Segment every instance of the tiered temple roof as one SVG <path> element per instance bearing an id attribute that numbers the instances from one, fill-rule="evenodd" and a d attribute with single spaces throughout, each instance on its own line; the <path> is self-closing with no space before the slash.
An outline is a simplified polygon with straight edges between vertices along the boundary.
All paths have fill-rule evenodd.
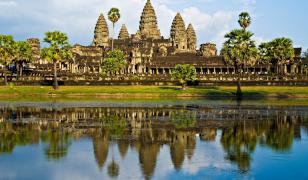
<path id="1" fill-rule="evenodd" d="M 173 45 L 176 49 L 182 50 L 186 50 L 187 48 L 187 37 L 185 24 L 183 19 L 179 12 L 177 14 L 174 19 L 172 23 L 171 29 L 171 33 L 170 35 L 171 41 Z"/>
<path id="2" fill-rule="evenodd" d="M 93 45 L 102 47 L 106 47 L 108 46 L 109 38 L 109 31 L 108 26 L 106 22 L 105 18 L 103 14 L 102 13 L 99 17 L 95 28 L 94 35 Z"/>
<path id="3" fill-rule="evenodd" d="M 193 24 L 189 24 L 189 25 L 186 31 L 187 35 L 187 48 L 192 51 L 196 51 L 196 47 L 197 39 L 195 31 L 192 25 Z"/>
<path id="4" fill-rule="evenodd" d="M 160 30 L 158 29 L 157 20 L 157 19 L 154 8 L 153 7 L 150 0 L 147 0 L 147 2 L 143 10 L 141 17 L 139 29 L 143 38 L 149 38 L 160 39 L 161 37 Z"/>
<path id="5" fill-rule="evenodd" d="M 123 24 L 120 30 L 120 32 L 118 38 L 118 39 L 125 40 L 123 39 L 128 39 L 129 38 L 129 34 L 127 29 L 125 25 L 126 24 Z"/>

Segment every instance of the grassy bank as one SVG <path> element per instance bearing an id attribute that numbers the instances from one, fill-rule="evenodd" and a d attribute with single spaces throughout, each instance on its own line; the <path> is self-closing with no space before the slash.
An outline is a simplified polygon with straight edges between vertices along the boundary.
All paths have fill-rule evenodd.
<path id="1" fill-rule="evenodd" d="M 115 97 L 132 96 L 140 96 L 149 97 L 153 96 L 155 97 L 160 96 L 187 97 L 200 96 L 207 97 L 224 96 L 233 97 L 237 87 L 191 87 L 186 90 L 181 90 L 181 87 L 141 86 L 63 86 L 57 91 L 53 90 L 52 87 L 42 86 L 20 86 L 8 87 L 2 86 L 0 89 L 0 96 L 52 96 L 50 95 L 59 96 L 111 96 Z M 244 96 L 249 97 L 308 97 L 308 87 L 293 87 L 285 86 L 281 87 L 263 86 L 246 86 L 242 88 Z"/>

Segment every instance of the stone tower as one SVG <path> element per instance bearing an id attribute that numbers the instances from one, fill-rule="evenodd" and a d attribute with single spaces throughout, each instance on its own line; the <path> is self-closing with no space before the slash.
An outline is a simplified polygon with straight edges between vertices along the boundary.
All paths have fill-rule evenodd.
<path id="1" fill-rule="evenodd" d="M 193 51 L 195 52 L 196 50 L 197 39 L 195 31 L 192 25 L 193 24 L 189 24 L 189 25 L 186 31 L 187 35 L 187 48 L 188 50 Z"/>
<path id="2" fill-rule="evenodd" d="M 141 17 L 139 29 L 141 34 L 143 38 L 147 38 L 160 39 L 161 37 L 160 31 L 158 28 L 157 22 L 157 18 L 153 7 L 150 0 L 147 0 L 146 4 L 143 10 Z"/>
<path id="3" fill-rule="evenodd" d="M 216 44 L 211 43 L 207 43 L 205 44 L 201 44 L 200 51 L 203 54 L 201 55 L 207 58 L 212 57 L 218 56 L 217 55 L 217 51 Z"/>
<path id="4" fill-rule="evenodd" d="M 179 51 L 187 51 L 187 38 L 186 29 L 184 21 L 179 13 L 178 12 L 174 19 L 172 23 L 171 32 L 170 36 L 171 38 L 172 45 Z"/>
<path id="5" fill-rule="evenodd" d="M 108 47 L 109 45 L 109 31 L 108 26 L 105 19 L 103 14 L 102 13 L 99 17 L 95 28 L 94 35 L 93 45 L 95 46 L 104 47 Z"/>
<path id="6" fill-rule="evenodd" d="M 120 30 L 120 32 L 118 38 L 118 39 L 125 40 L 123 39 L 128 39 L 129 38 L 129 34 L 127 29 L 125 25 L 126 24 L 123 24 Z"/>

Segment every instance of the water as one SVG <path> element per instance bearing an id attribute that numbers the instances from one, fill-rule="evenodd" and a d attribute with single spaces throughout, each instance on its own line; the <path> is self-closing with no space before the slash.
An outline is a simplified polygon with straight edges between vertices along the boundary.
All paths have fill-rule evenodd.
<path id="1" fill-rule="evenodd" d="M 131 179 L 289 179 L 293 178 L 302 179 L 308 179 L 308 105 L 307 100 L 251 100 L 239 102 L 227 100 L 182 99 L 112 100 L 56 100 L 50 101 L 42 100 L 0 100 L 0 159 L 0 179 Z"/>

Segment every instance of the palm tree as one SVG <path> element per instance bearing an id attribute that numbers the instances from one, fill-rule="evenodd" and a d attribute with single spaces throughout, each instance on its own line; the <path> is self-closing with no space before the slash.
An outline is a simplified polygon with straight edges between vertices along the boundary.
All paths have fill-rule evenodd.
<path id="1" fill-rule="evenodd" d="M 120 12 L 118 8 L 111 8 L 109 12 L 108 13 L 108 19 L 112 22 L 113 26 L 113 30 L 112 41 L 112 49 L 113 51 L 114 37 L 114 30 L 115 24 L 120 18 L 121 17 Z"/>
<path id="2" fill-rule="evenodd" d="M 72 54 L 67 35 L 64 33 L 57 31 L 53 31 L 55 32 L 47 32 L 45 35 L 44 42 L 48 43 L 50 46 L 46 48 L 43 48 L 41 52 L 41 57 L 47 60 L 48 61 L 53 63 L 54 69 L 54 82 L 53 86 L 55 90 L 58 89 L 57 72 L 57 64 L 60 60 L 72 58 Z"/>
<path id="3" fill-rule="evenodd" d="M 239 18 L 238 22 L 243 29 L 245 30 L 250 26 L 251 22 L 251 18 L 248 12 L 242 12 L 239 16 Z"/>
<path id="4" fill-rule="evenodd" d="M 267 63 L 270 63 L 276 67 L 276 73 L 280 75 L 280 67 L 285 64 L 294 60 L 294 49 L 293 44 L 291 39 L 282 37 L 284 38 L 277 38 L 269 42 L 263 43 L 259 46 L 259 49 L 261 60 Z"/>
<path id="5" fill-rule="evenodd" d="M 4 64 L 2 65 L 7 66 L 13 60 L 14 54 L 14 41 L 12 36 L 8 35 L 0 35 L 0 64 Z M 4 78 L 4 84 L 7 85 L 7 77 L 5 72 L 3 70 Z"/>
<path id="6" fill-rule="evenodd" d="M 221 52 L 226 62 L 234 66 L 235 72 L 238 76 L 237 81 L 237 90 L 236 95 L 238 99 L 241 99 L 242 95 L 241 86 L 241 82 L 242 70 L 248 65 L 252 66 L 256 63 L 258 55 L 258 49 L 256 48 L 255 41 L 252 40 L 252 36 L 255 34 L 245 30 L 250 26 L 251 22 L 251 18 L 248 12 L 242 12 L 239 16 L 239 21 L 238 19 L 239 25 L 243 28 L 241 29 L 236 29 L 225 35 L 225 37 L 227 40 L 223 45 Z"/>
<path id="7" fill-rule="evenodd" d="M 14 43 L 14 59 L 16 67 L 17 73 L 17 78 L 18 80 L 19 76 L 22 76 L 22 69 L 23 71 L 22 65 L 24 62 L 28 62 L 32 60 L 32 51 L 31 47 L 29 43 L 25 41 L 19 41 Z"/>
<path id="8" fill-rule="evenodd" d="M 221 51 L 221 54 L 224 58 L 226 62 L 234 67 L 235 71 L 235 72 L 238 76 L 237 81 L 237 90 L 236 94 L 239 99 L 242 97 L 241 84 L 241 78 L 243 69 L 247 66 L 251 66 L 254 65 L 257 59 L 258 55 L 258 49 L 256 48 L 255 41 L 252 40 L 253 33 L 246 31 L 243 29 L 236 29 L 225 35 L 225 37 L 227 40 L 223 45 L 223 47 Z"/>

